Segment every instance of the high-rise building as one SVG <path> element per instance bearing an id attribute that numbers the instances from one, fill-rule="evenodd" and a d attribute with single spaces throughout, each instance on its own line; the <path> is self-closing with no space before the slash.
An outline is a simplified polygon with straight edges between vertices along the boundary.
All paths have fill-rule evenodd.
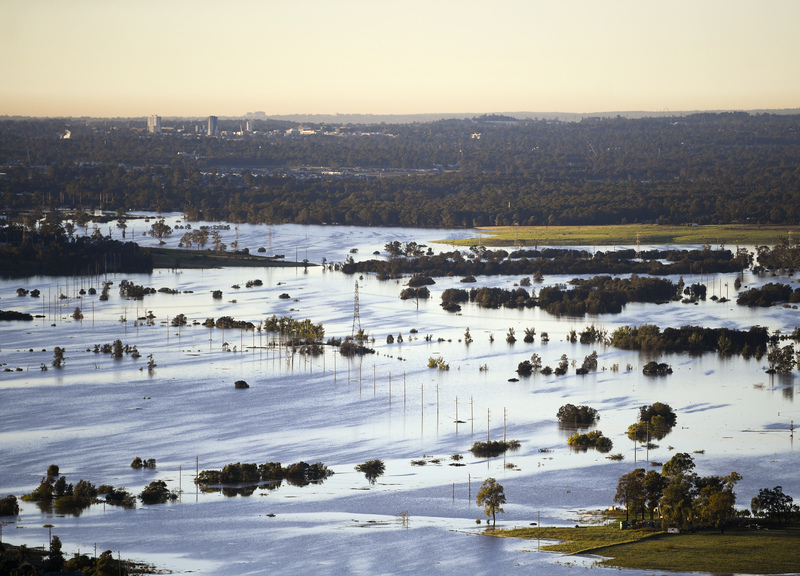
<path id="1" fill-rule="evenodd" d="M 219 132 L 218 125 L 218 116 L 208 116 L 208 125 L 207 136 L 218 136 Z"/>
<path id="2" fill-rule="evenodd" d="M 147 120 L 147 133 L 162 133 L 161 124 L 161 117 L 156 115 L 151 115 Z"/>

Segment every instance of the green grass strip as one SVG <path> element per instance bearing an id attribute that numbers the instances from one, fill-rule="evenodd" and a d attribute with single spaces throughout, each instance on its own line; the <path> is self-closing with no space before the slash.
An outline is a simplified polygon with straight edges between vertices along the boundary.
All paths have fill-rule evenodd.
<path id="1" fill-rule="evenodd" d="M 538 246 L 568 246 L 572 245 L 593 246 L 635 245 L 638 241 L 642 244 L 672 244 L 681 245 L 706 243 L 712 246 L 723 244 L 729 247 L 740 245 L 775 245 L 782 238 L 797 241 L 800 237 L 800 227 L 792 226 L 719 225 L 689 226 L 631 225 L 591 226 L 516 226 L 484 227 L 475 229 L 475 238 L 440 242 L 466 246 L 480 244 L 486 246 L 508 246 L 516 243 L 527 247 Z"/>
<path id="2" fill-rule="evenodd" d="M 559 544 L 543 546 L 544 550 L 569 554 L 594 554 L 607 558 L 600 563 L 605 566 L 649 570 L 753 574 L 783 574 L 797 571 L 800 566 L 800 527 L 794 526 L 782 530 L 730 531 L 722 534 L 717 531 L 705 530 L 694 533 L 668 534 L 664 532 L 621 530 L 614 527 L 549 528 L 531 528 L 495 531 L 496 536 L 536 539 L 557 539 L 565 542 Z"/>

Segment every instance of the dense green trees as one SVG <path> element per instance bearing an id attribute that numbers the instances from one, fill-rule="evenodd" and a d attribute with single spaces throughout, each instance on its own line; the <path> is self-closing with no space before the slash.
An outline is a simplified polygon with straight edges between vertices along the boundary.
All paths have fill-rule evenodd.
<path id="1" fill-rule="evenodd" d="M 578 427 L 587 427 L 595 423 L 599 418 L 597 410 L 591 407 L 585 405 L 577 406 L 569 403 L 560 407 L 556 415 L 557 418 L 562 425 Z"/>
<path id="2" fill-rule="evenodd" d="M 47 236 L 35 231 L 24 231 L 17 225 L 12 223 L 4 228 L 0 226 L 0 243 L 4 237 L 9 242 L 0 246 L 0 268 L 8 276 L 51 275 L 63 275 L 67 276 L 84 275 L 91 276 L 99 273 L 114 272 L 149 273 L 153 270 L 152 258 L 147 250 L 141 250 L 137 244 L 130 242 L 123 242 L 100 236 L 81 236 L 70 240 L 59 236 Z"/>
<path id="3" fill-rule="evenodd" d="M 637 327 L 626 326 L 618 328 L 612 332 L 609 342 L 614 347 L 629 350 L 649 350 L 669 352 L 689 352 L 693 353 L 716 352 L 724 355 L 737 354 L 747 358 L 754 356 L 759 360 L 766 351 L 769 340 L 768 330 L 764 327 L 755 326 L 746 331 L 726 328 L 717 329 L 692 326 L 684 326 L 680 328 L 666 328 L 662 331 L 658 326 L 644 324 Z"/>
<path id="4" fill-rule="evenodd" d="M 760 489 L 758 495 L 752 498 L 751 503 L 751 508 L 754 515 L 764 515 L 770 520 L 780 525 L 789 522 L 792 517 L 793 513 L 800 511 L 797 506 L 793 504 L 793 498 L 783 492 L 782 486 L 777 486 L 772 489 L 765 488 Z"/>
<path id="5" fill-rule="evenodd" d="M 614 501 L 626 507 L 626 517 L 630 513 L 644 520 L 646 511 L 650 511 L 651 519 L 657 506 L 660 510 L 664 526 L 683 528 L 702 526 L 717 528 L 723 532 L 736 515 L 734 486 L 743 478 L 735 471 L 724 477 L 714 476 L 700 477 L 694 471 L 695 463 L 688 453 L 679 453 L 662 466 L 661 474 L 653 470 L 646 472 L 642 467 L 620 477 Z M 760 502 L 753 506 L 760 506 Z"/>
<path id="6" fill-rule="evenodd" d="M 94 484 L 82 479 L 75 484 L 67 483 L 65 476 L 59 476 L 59 467 L 52 464 L 48 469 L 46 476 L 42 478 L 38 487 L 30 493 L 22 496 L 22 501 L 37 502 L 44 508 L 49 509 L 55 507 L 59 512 L 76 513 L 90 506 L 96 499 L 98 491 Z"/>
<path id="7" fill-rule="evenodd" d="M 585 250 L 554 248 L 519 250 L 509 253 L 504 250 L 487 250 L 482 247 L 472 246 L 469 251 L 456 250 L 433 255 L 428 253 L 416 257 L 349 261 L 340 268 L 347 274 L 370 272 L 378 274 L 380 278 L 396 278 L 406 274 L 423 274 L 438 277 L 452 275 L 464 277 L 463 282 L 474 282 L 475 275 L 531 275 L 540 280 L 544 274 L 561 274 L 602 275 L 587 281 L 572 282 L 579 287 L 592 288 L 602 282 L 607 289 L 614 287 L 626 293 L 628 298 L 647 301 L 665 301 L 677 296 L 665 282 L 650 284 L 647 279 L 631 277 L 622 284 L 615 284 L 606 274 L 633 274 L 650 276 L 707 272 L 737 272 L 741 270 L 742 255 L 725 249 L 713 250 L 707 247 L 700 250 L 656 250 L 641 252 L 639 258 L 634 250 L 620 250 L 609 252 L 597 251 L 592 254 Z M 658 290 L 653 297 L 646 293 L 651 289 Z M 697 284 L 697 290 L 705 290 L 705 285 Z"/>
<path id="8" fill-rule="evenodd" d="M 564 285 L 549 286 L 541 288 L 537 298 L 534 291 L 530 292 L 521 287 L 510 289 L 491 287 L 473 288 L 468 292 L 462 289 L 448 288 L 441 295 L 443 308 L 448 311 L 456 312 L 461 309 L 460 304 L 468 299 L 484 308 L 529 308 L 538 306 L 552 314 L 580 316 L 588 314 L 619 313 L 627 302 L 655 302 L 668 301 L 677 295 L 677 286 L 668 280 L 659 278 L 645 278 L 633 277 L 629 279 L 613 278 L 606 276 L 584 279 L 575 279 L 570 282 L 574 287 L 568 291 Z M 594 341 L 596 334 L 582 334 L 582 341 Z"/>
<path id="9" fill-rule="evenodd" d="M 613 447 L 613 443 L 611 439 L 603 435 L 602 431 L 597 430 L 586 433 L 581 433 L 577 432 L 568 438 L 568 445 L 577 450 L 586 450 L 590 448 L 594 448 L 603 453 L 609 452 Z"/>
<path id="10" fill-rule="evenodd" d="M 14 495 L 9 495 L 5 497 L 0 499 L 0 516 L 16 516 L 19 512 L 19 507 L 17 499 Z"/>
<path id="11" fill-rule="evenodd" d="M 644 485 L 645 471 L 642 467 L 635 470 L 620 477 L 614 499 L 615 502 L 625 507 L 626 515 L 626 521 L 631 513 L 636 518 L 639 514 L 644 519 L 646 499 L 646 493 Z"/>
<path id="12" fill-rule="evenodd" d="M 736 301 L 738 305 L 753 307 L 766 307 L 771 306 L 778 302 L 786 302 L 795 303 L 800 302 L 800 288 L 794 289 L 788 284 L 780 283 L 768 283 L 758 288 L 752 288 L 742 292 L 738 296 Z"/>
<path id="13" fill-rule="evenodd" d="M 146 505 L 161 504 L 171 501 L 177 500 L 178 496 L 177 492 L 170 490 L 167 486 L 165 481 L 161 480 L 156 480 L 148 484 L 139 495 L 139 499 Z"/>
<path id="14" fill-rule="evenodd" d="M 673 410 L 668 404 L 657 402 L 651 405 L 642 406 L 639 411 L 639 420 L 628 428 L 627 434 L 630 439 L 643 443 L 648 442 L 652 439 L 661 440 L 670 432 L 677 422 L 677 416 Z"/>

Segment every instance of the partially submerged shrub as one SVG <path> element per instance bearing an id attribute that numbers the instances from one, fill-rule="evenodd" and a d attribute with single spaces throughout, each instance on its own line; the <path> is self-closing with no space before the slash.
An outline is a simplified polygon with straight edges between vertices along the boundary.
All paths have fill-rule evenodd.
<path id="1" fill-rule="evenodd" d="M 597 410 L 591 407 L 584 405 L 578 406 L 568 403 L 560 408 L 556 415 L 560 423 L 566 425 L 571 425 L 577 427 L 587 427 L 595 423 L 599 418 Z"/>
<path id="2" fill-rule="evenodd" d="M 377 478 L 383 475 L 385 471 L 385 464 L 382 460 L 374 459 L 365 462 L 356 466 L 355 467 L 356 471 L 364 473 L 368 481 L 372 484 L 374 484 Z"/>
<path id="3" fill-rule="evenodd" d="M 517 450 L 520 446 L 520 442 L 516 440 L 512 440 L 508 441 L 499 441 L 475 442 L 469 450 L 471 452 L 476 456 L 481 457 L 492 457 L 500 455 L 510 450 Z"/>
<path id="4" fill-rule="evenodd" d="M 586 450 L 589 448 L 594 448 L 601 452 L 609 452 L 613 447 L 613 443 L 610 438 L 604 437 L 601 431 L 592 431 L 585 434 L 577 433 L 568 438 L 568 445 L 573 448 L 580 450 Z"/>

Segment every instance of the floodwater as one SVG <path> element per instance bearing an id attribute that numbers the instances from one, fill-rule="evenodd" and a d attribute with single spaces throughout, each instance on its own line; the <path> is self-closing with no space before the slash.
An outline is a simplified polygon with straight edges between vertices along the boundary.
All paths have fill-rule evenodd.
<path id="1" fill-rule="evenodd" d="M 797 376 L 771 377 L 764 373 L 766 360 L 680 355 L 651 356 L 565 341 L 568 332 L 592 324 L 610 331 L 621 325 L 766 327 L 788 333 L 800 324 L 797 310 L 777 307 L 755 310 L 735 306 L 732 275 L 710 275 L 708 293 L 732 298 L 728 303 L 629 305 L 619 315 L 559 319 L 539 310 L 483 310 L 469 304 L 457 315 L 442 311 L 439 295 L 447 287 L 465 287 L 455 278 L 437 278 L 429 301 L 400 301 L 403 281 L 380 281 L 311 267 L 304 269 L 157 270 L 151 275 L 110 275 L 99 279 L 113 281 L 108 301 L 100 301 L 98 279 L 40 277 L 0 281 L 0 308 L 45 315 L 32 321 L 0 324 L 0 364 L 0 409 L 0 493 L 20 495 L 34 489 L 50 464 L 58 464 L 68 481 L 123 486 L 135 494 L 155 478 L 182 492 L 179 502 L 126 510 L 97 504 L 78 516 L 44 513 L 34 504 L 21 502 L 20 518 L 3 518 L 2 541 L 36 546 L 47 542 L 46 524 L 53 524 L 68 553 L 107 550 L 180 573 L 257 574 L 292 568 L 322 574 L 470 573 L 571 574 L 593 564 L 593 560 L 537 552 L 537 542 L 485 537 L 486 519 L 474 500 L 481 482 L 491 475 L 503 485 L 508 500 L 498 526 L 572 525 L 589 521 L 585 513 L 612 505 L 619 476 L 648 462 L 665 462 L 676 452 L 692 452 L 700 475 L 742 473 L 736 504 L 745 508 L 761 488 L 781 485 L 786 493 L 800 498 L 799 458 L 789 426 L 799 417 Z M 262 246 L 291 260 L 342 262 L 348 257 L 369 258 L 391 240 L 425 242 L 464 236 L 465 231 L 245 225 L 222 232 L 224 242 L 255 250 Z M 323 323 L 327 337 L 347 337 L 358 324 L 374 338 L 375 354 L 348 360 L 330 348 L 314 359 L 268 345 L 279 335 L 206 328 L 191 322 L 227 316 L 256 323 L 274 314 Z M 335 474 L 320 484 L 259 487 L 248 496 L 196 491 L 195 469 L 218 469 L 230 462 L 284 463 L 323 461 Z M 600 412 L 599 428 L 625 458 L 615 463 L 596 451 L 571 452 L 554 415 L 567 402 L 592 405 Z M 679 425 L 648 454 L 624 436 L 642 404 L 669 403 L 677 412 Z M 554 368 L 563 353 L 579 364 L 596 349 L 599 369 L 590 375 L 536 376 L 512 382 L 517 364 L 535 353 Z M 520 440 L 521 448 L 497 459 L 475 458 L 468 450 L 474 441 L 505 438 Z M 120 297 L 117 285 L 124 278 L 147 287 L 180 289 L 181 294 L 154 293 L 137 302 Z M 118 339 L 137 348 L 142 357 L 116 360 L 92 349 Z M 374 457 L 386 461 L 386 473 L 372 485 L 353 467 Z M 656 379 L 643 376 L 640 367 L 652 358 L 671 364 L 674 374 Z M 517 277 L 479 277 L 476 286 L 513 286 Z M 137 456 L 157 459 L 156 470 L 134 470 L 128 465 Z M 141 221 L 128 229 L 128 237 L 152 246 Z M 55 346 L 66 348 L 66 366 L 50 369 Z M 745 287 L 791 279 L 744 276 Z M 445 372 L 426 367 L 430 357 L 442 357 L 451 368 Z M 42 298 L 17 297 L 18 287 L 41 290 Z M 190 325 L 172 328 L 168 321 L 183 312 Z M 525 327 L 537 329 L 533 345 L 521 341 Z M 78 289 L 96 287 L 98 294 L 77 299 Z M 511 346 L 504 341 L 507 330 L 514 327 L 518 340 Z M 386 344 L 387 335 L 403 334 L 403 343 Z M 571 279 L 546 276 L 543 286 Z M 157 367 L 149 374 L 146 360 L 151 353 Z M 248 390 L 234 389 L 235 380 L 248 381 Z M 176 231 L 166 244 L 175 247 L 182 231 Z M 76 306 L 83 309 L 83 321 L 71 318 Z M 153 312 L 153 325 L 135 320 Z M 222 300 L 212 299 L 212 290 L 223 290 Z M 540 333 L 549 332 L 550 343 L 541 344 Z M 463 342 L 468 327 L 474 342 Z M 257 278 L 263 286 L 244 287 Z M 398 519 L 408 511 L 407 527 Z"/>

